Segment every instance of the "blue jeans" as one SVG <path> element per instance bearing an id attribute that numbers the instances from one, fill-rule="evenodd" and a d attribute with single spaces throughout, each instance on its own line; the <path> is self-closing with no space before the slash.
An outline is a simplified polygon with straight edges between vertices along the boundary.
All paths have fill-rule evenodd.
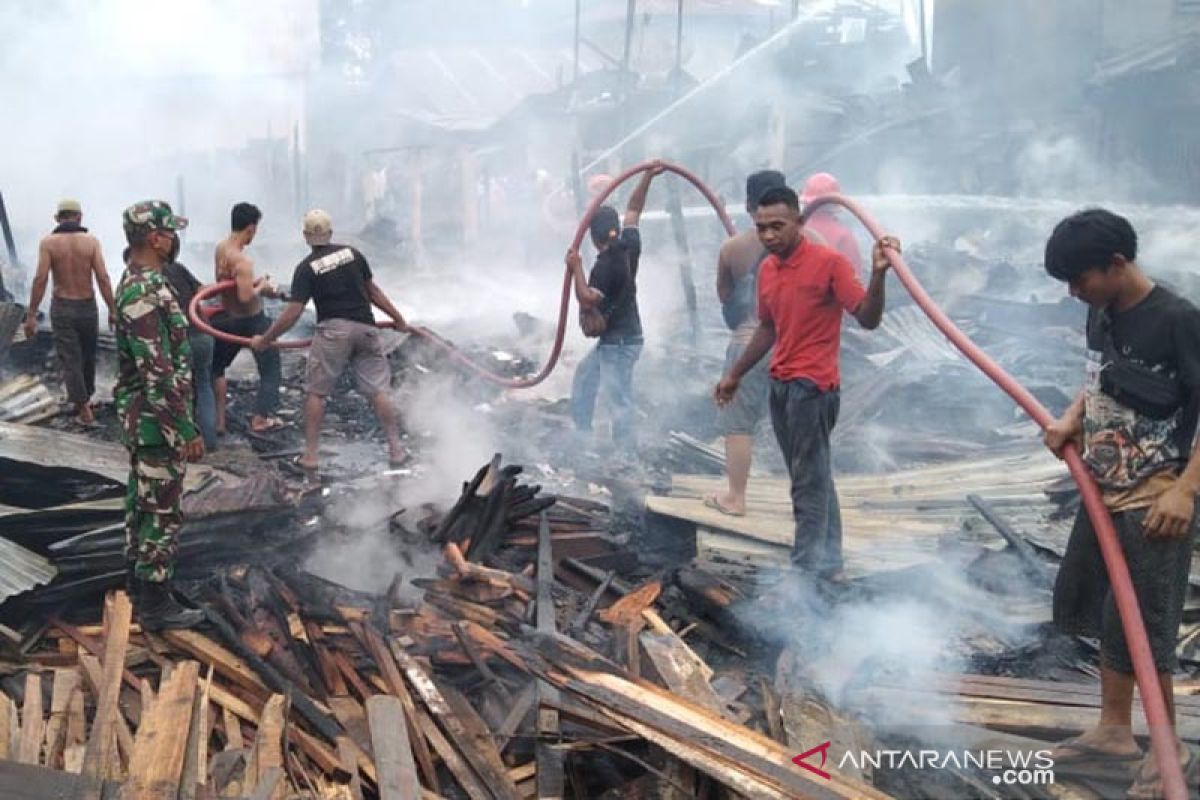
<path id="1" fill-rule="evenodd" d="M 202 436 L 206 450 L 214 450 L 217 446 L 215 401 L 212 370 L 214 347 L 214 340 L 210 335 L 191 330 L 189 337 L 192 361 L 192 378 L 193 382 L 195 419 Z"/>
<path id="2" fill-rule="evenodd" d="M 580 362 L 574 375 L 571 400 L 571 413 L 577 429 L 585 432 L 591 430 L 598 392 L 603 387 L 611 405 L 613 436 L 614 441 L 630 447 L 635 441 L 635 412 L 632 381 L 634 367 L 640 356 L 643 346 L 641 337 L 632 338 L 600 343 Z"/>

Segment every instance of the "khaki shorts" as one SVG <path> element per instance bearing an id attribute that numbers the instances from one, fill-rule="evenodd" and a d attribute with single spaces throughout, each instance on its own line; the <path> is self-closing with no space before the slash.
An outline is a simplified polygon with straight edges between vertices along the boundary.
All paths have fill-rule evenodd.
<path id="1" fill-rule="evenodd" d="M 390 371 L 383 349 L 381 331 L 375 326 L 335 317 L 318 324 L 309 349 L 307 364 L 306 389 L 308 393 L 324 397 L 329 396 L 348 364 L 352 366 L 356 384 L 360 393 L 368 397 L 390 389 Z"/>
<path id="2" fill-rule="evenodd" d="M 718 409 L 717 416 L 718 428 L 723 436 L 736 435 L 753 436 L 768 410 L 770 385 L 769 368 L 770 352 L 761 359 L 744 375 L 730 403 Z M 723 374 L 728 374 L 744 352 L 748 343 L 734 340 L 727 347 Z"/>

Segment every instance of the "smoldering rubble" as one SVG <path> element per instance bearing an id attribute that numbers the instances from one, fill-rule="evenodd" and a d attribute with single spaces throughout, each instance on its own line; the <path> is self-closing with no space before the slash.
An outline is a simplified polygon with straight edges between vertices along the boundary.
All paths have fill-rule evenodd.
<path id="1" fill-rule="evenodd" d="M 637 370 L 637 453 L 624 455 L 606 442 L 612 421 L 602 409 L 593 437 L 579 436 L 570 416 L 571 375 L 588 347 L 569 313 L 560 364 L 535 388 L 503 389 L 424 336 L 386 333 L 391 388 L 410 462 L 391 468 L 379 424 L 346 375 L 329 400 L 317 478 L 294 462 L 303 449 L 304 350 L 284 351 L 281 429 L 259 434 L 249 424 L 258 378 L 245 354 L 231 367 L 227 436 L 187 476 L 179 565 L 180 590 L 206 617 L 197 630 L 148 633 L 137 622 L 125 590 L 124 498 L 129 464 L 109 397 L 116 342 L 101 330 L 97 426 L 82 428 L 64 409 L 48 318 L 29 339 L 19 332 L 45 215 L 60 195 L 81 195 L 115 278 L 123 242 L 116 215 L 137 194 L 167 197 L 194 219 L 180 256 L 204 281 L 231 202 L 252 197 L 266 212 L 255 265 L 282 282 L 306 250 L 297 228 L 306 208 L 324 206 L 406 314 L 500 379 L 537 375 L 555 343 L 565 251 L 597 177 L 658 156 L 696 170 L 745 229 L 740 187 L 747 171 L 778 166 L 795 182 L 828 169 L 901 240 L 919 279 L 958 325 L 1055 414 L 1068 405 L 1084 377 L 1083 308 L 1043 273 L 1041 248 L 1056 220 L 1084 205 L 1114 205 L 1134 222 L 1155 277 L 1194 298 L 1195 114 L 1184 85 L 1197 38 L 1191 18 L 1096 9 L 1087 43 L 1072 41 L 1064 10 L 935 3 L 678 4 L 648 3 L 541 3 L 321 3 L 185 4 L 185 22 L 157 35 L 113 3 L 79 6 L 71 23 L 32 5 L 13 13 L 24 32 L 0 58 L 17 124 L 0 126 L 0 145 L 43 179 L 0 177 L 0 218 L 7 242 L 0 270 L 0 793 L 6 796 L 322 798 L 659 797 L 853 798 L 1122 796 L 1120 777 L 1054 771 L 1053 783 L 1004 784 L 1005 769 L 1042 770 L 1049 747 L 1088 728 L 1099 713 L 1099 642 L 1054 631 L 1050 595 L 1080 497 L 1064 466 L 1041 447 L 1039 428 L 963 359 L 892 280 L 879 330 L 844 329 L 842 405 L 832 444 L 845 529 L 846 585 L 819 583 L 789 565 L 794 526 L 786 472 L 768 423 L 756 435 L 749 514 L 731 518 L 703 504 L 726 484 L 713 395 L 728 337 L 712 288 L 722 231 L 682 181 L 657 183 L 640 226 L 645 249 L 637 285 L 647 344 Z M 1188 746 L 1200 745 L 1200 573 L 1193 573 L 1177 644 L 1176 731 Z M 1143 97 L 1155 96 L 1172 126 L 1130 123 Z M 72 103 L 45 102 L 68 73 L 80 75 Z M 290 335 L 312 334 L 311 314 Z M 1136 706 L 1134 735 L 1149 733 Z"/>

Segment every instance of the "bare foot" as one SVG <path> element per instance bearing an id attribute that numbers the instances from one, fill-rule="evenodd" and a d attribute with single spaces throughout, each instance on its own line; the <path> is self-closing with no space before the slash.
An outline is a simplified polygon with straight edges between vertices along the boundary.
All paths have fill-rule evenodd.
<path id="1" fill-rule="evenodd" d="M 713 493 L 707 496 L 704 501 L 705 505 L 715 509 L 725 514 L 733 516 L 743 516 L 746 511 L 746 503 L 744 497 L 735 497 L 728 492 L 722 492 L 718 493 Z"/>
<path id="2" fill-rule="evenodd" d="M 91 405 L 87 403 L 82 403 L 77 406 L 77 419 L 81 424 L 89 426 L 95 424 L 95 416 Z"/>
<path id="3" fill-rule="evenodd" d="M 394 468 L 402 466 L 410 460 L 411 455 L 403 446 L 398 443 L 389 445 L 389 465 Z"/>

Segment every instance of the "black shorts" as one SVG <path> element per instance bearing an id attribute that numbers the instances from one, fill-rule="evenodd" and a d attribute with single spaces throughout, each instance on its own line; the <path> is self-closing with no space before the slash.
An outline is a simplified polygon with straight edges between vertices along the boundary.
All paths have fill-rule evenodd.
<path id="1" fill-rule="evenodd" d="M 1143 522 L 1149 508 L 1113 513 L 1114 526 L 1129 569 L 1157 672 L 1172 673 L 1177 667 L 1176 646 L 1190 571 L 1192 550 L 1198 525 L 1195 512 L 1188 534 L 1170 538 L 1147 537 L 1143 529 Z M 1057 578 L 1054 591 L 1053 612 L 1055 624 L 1064 633 L 1099 638 L 1101 642 L 1101 665 L 1118 672 L 1132 674 L 1133 666 L 1103 559 L 1090 518 L 1081 506 L 1077 515 Z"/>

